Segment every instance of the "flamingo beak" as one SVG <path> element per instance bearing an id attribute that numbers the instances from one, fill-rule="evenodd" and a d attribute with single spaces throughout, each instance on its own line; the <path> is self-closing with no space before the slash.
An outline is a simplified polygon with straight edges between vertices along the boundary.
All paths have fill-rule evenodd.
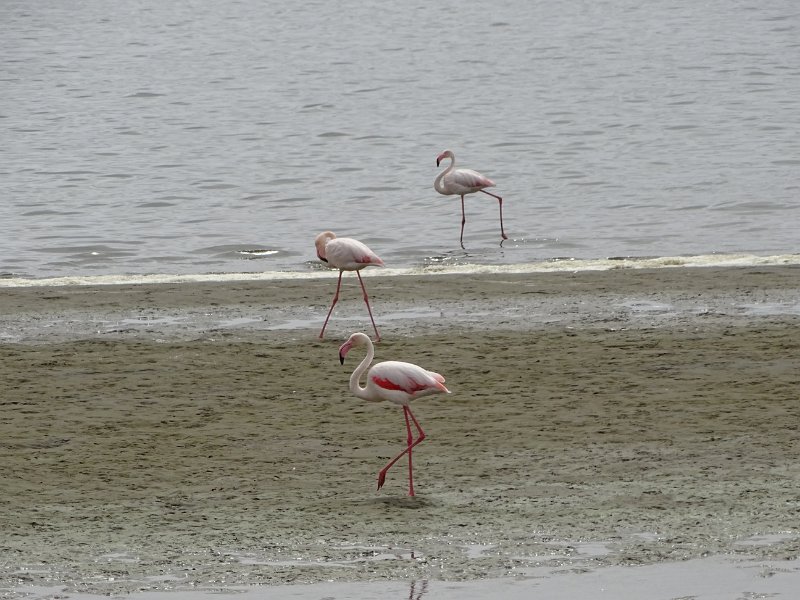
<path id="1" fill-rule="evenodd" d="M 440 163 L 440 158 L 437 157 L 436 164 L 437 167 L 439 167 Z"/>
<path id="2" fill-rule="evenodd" d="M 340 364 L 344 364 L 346 354 L 347 354 L 352 347 L 352 344 L 348 341 L 341 346 L 339 350 L 339 354 Z"/>

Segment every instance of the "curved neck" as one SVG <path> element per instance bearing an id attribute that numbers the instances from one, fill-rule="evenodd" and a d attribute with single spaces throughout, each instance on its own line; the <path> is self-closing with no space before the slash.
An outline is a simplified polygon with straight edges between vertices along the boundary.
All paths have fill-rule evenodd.
<path id="1" fill-rule="evenodd" d="M 455 165 L 454 157 L 450 157 L 451 162 L 449 166 L 437 176 L 434 182 L 434 189 L 441 194 L 448 195 L 444 190 L 442 183 L 443 178 L 454 169 Z"/>
<path id="2" fill-rule="evenodd" d="M 354 395 L 362 399 L 371 400 L 366 391 L 366 387 L 361 387 L 359 384 L 360 377 L 368 368 L 372 362 L 374 357 L 374 348 L 372 342 L 367 338 L 366 347 L 367 345 L 367 355 L 353 372 L 350 378 L 349 384 L 350 390 Z"/>

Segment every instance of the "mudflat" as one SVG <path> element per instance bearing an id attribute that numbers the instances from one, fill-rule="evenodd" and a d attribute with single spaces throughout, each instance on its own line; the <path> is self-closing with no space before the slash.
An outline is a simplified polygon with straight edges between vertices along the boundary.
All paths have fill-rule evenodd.
<path id="1" fill-rule="evenodd" d="M 23 584 L 65 584 L 88 594 L 191 586 L 389 579 L 464 580 L 509 575 L 534 566 L 568 563 L 588 543 L 609 549 L 592 557 L 593 564 L 630 565 L 742 552 L 775 560 L 796 559 L 800 553 L 800 269 L 790 267 L 627 270 L 581 273 L 367 278 L 367 285 L 383 340 L 376 347 L 376 360 L 407 360 L 443 374 L 453 394 L 424 398 L 412 406 L 428 438 L 414 450 L 416 498 L 407 497 L 406 464 L 397 463 L 380 493 L 375 489 L 377 472 L 406 442 L 402 412 L 394 405 L 365 403 L 348 393 L 348 377 L 363 356 L 354 350 L 341 367 L 336 349 L 352 331 L 372 332 L 355 283 L 349 281 L 323 341 L 317 337 L 335 283 L 332 279 L 254 282 L 0 289 L 0 474 L 0 590 Z"/>

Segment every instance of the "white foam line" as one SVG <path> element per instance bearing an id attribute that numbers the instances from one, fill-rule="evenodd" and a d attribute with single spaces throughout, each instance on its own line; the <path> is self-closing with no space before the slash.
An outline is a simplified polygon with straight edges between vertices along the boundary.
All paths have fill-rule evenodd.
<path id="1" fill-rule="evenodd" d="M 456 265 L 430 265 L 406 268 L 365 269 L 362 273 L 366 276 L 408 276 L 448 274 L 512 274 L 561 272 L 598 271 L 617 269 L 648 269 L 686 267 L 732 267 L 800 265 L 800 254 L 789 254 L 766 256 L 747 254 L 713 254 L 709 255 L 644 258 L 574 259 L 556 259 L 542 262 L 505 265 L 462 264 Z M 249 273 L 214 273 L 178 275 L 172 274 L 75 276 L 36 279 L 16 278 L 0 279 L 0 288 L 24 287 L 141 284 L 160 284 L 249 281 L 307 280 L 337 277 L 337 270 L 311 272 L 285 271 L 273 271 Z"/>

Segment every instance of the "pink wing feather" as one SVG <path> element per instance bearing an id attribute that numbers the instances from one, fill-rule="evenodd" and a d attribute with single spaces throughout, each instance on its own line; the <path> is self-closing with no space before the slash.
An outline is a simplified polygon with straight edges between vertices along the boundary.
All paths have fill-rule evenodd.
<path id="1" fill-rule="evenodd" d="M 386 400 L 397 401 L 399 396 L 419 397 L 435 393 L 450 393 L 444 385 L 445 378 L 440 374 L 426 370 L 414 364 L 396 361 L 388 361 L 375 364 L 370 370 L 368 377 L 368 384 L 372 384 L 378 387 Z"/>

